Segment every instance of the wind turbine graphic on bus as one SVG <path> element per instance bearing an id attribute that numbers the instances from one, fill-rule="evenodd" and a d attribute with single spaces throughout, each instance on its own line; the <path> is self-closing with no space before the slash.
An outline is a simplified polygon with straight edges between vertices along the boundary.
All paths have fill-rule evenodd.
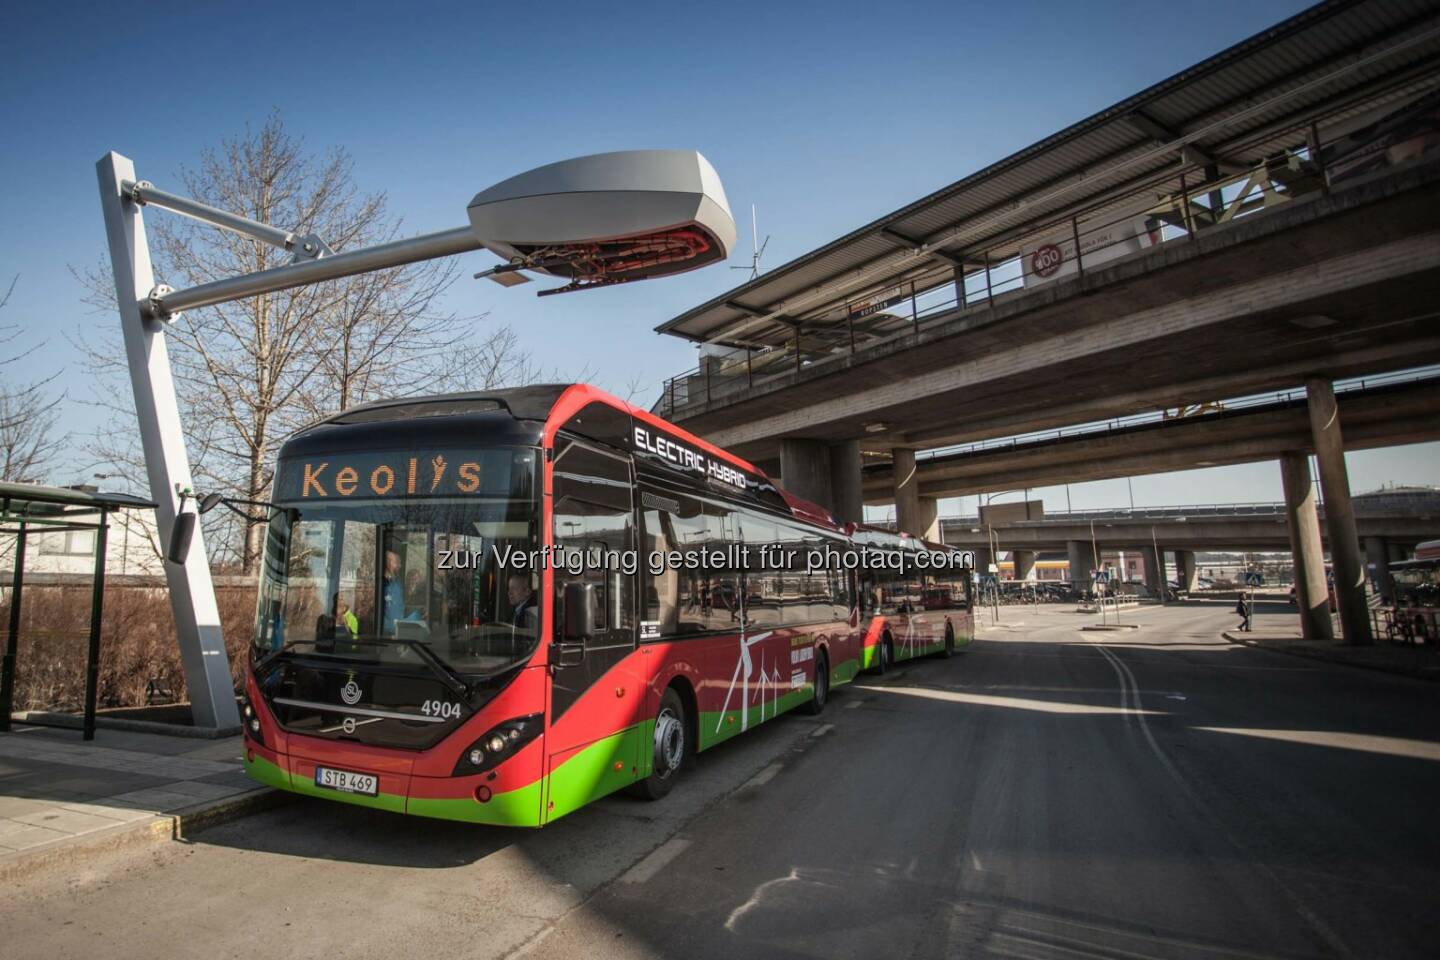
<path id="1" fill-rule="evenodd" d="M 748 620 L 744 596 L 745 588 L 740 588 L 740 619 L 739 654 L 726 697 L 717 721 L 716 734 L 720 732 L 724 725 L 727 711 L 738 683 L 740 687 L 741 731 L 748 729 L 748 708 L 751 702 L 750 679 L 755 670 L 755 664 L 750 648 L 773 635 L 774 631 L 767 631 L 747 638 L 746 631 Z M 759 679 L 757 685 L 756 696 L 760 701 L 760 722 L 764 721 L 765 713 L 764 695 L 769 688 L 773 695 L 778 695 L 780 676 L 777 665 L 773 677 L 766 671 L 764 653 L 762 649 Z"/>

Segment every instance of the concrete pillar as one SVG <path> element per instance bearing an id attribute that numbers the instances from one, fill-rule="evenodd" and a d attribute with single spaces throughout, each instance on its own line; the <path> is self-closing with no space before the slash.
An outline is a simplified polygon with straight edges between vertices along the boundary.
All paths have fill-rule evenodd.
<path id="1" fill-rule="evenodd" d="M 919 497 L 918 502 L 918 531 L 915 535 L 932 542 L 941 542 L 941 533 L 939 519 L 939 502 L 937 498 L 931 497 Z"/>
<path id="2" fill-rule="evenodd" d="M 1324 500 L 1329 550 L 1332 562 L 1334 588 L 1344 639 L 1347 644 L 1370 644 L 1372 639 L 1356 525 L 1350 495 L 1338 409 L 1330 381 L 1313 377 L 1306 383 L 1312 439 L 1317 461 Z"/>
<path id="3" fill-rule="evenodd" d="M 1382 597 L 1393 598 L 1393 580 L 1390 574 L 1388 542 L 1384 537 L 1370 536 L 1364 539 L 1366 569 L 1370 580 L 1374 585 L 1377 594 Z"/>
<path id="4" fill-rule="evenodd" d="M 1402 543 L 1392 540 L 1387 540 L 1387 546 L 1388 558 L 1391 563 L 1403 561 L 1411 559 L 1413 554 L 1413 548 L 1408 548 Z"/>
<path id="5" fill-rule="evenodd" d="M 1011 555 L 1014 571 L 1013 575 L 1015 580 L 1020 581 L 1030 580 L 1034 577 L 1035 551 L 1013 550 Z"/>
<path id="6" fill-rule="evenodd" d="M 1177 573 L 1177 582 L 1180 590 L 1193 591 L 1197 589 L 1198 583 L 1198 574 L 1194 551 L 1175 550 Z"/>
<path id="7" fill-rule="evenodd" d="M 892 451 L 893 470 L 897 526 L 899 531 L 916 536 L 922 536 L 925 528 L 922 521 L 918 483 L 915 466 L 915 451 L 904 448 L 897 448 Z"/>
<path id="8" fill-rule="evenodd" d="M 833 510 L 833 492 L 831 486 L 831 463 L 829 446 L 825 442 L 807 439 L 787 438 L 780 441 L 781 482 L 785 489 L 792 494 Z"/>
<path id="9" fill-rule="evenodd" d="M 862 458 L 858 439 L 831 444 L 829 451 L 830 469 L 830 483 L 833 499 L 830 509 L 841 522 L 860 522 L 863 518 L 863 503 L 861 482 Z"/>
<path id="10" fill-rule="evenodd" d="M 1283 455 L 1280 461 L 1287 515 L 1287 524 L 1295 573 L 1297 607 L 1300 615 L 1302 635 L 1308 639 L 1333 639 L 1333 626 L 1329 611 L 1328 592 L 1324 566 L 1324 554 L 1308 460 L 1304 452 L 1291 452 Z"/>
<path id="11" fill-rule="evenodd" d="M 1144 568 L 1144 581 L 1151 597 L 1159 598 L 1163 596 L 1165 585 L 1161 572 L 1161 568 L 1157 550 L 1153 547 L 1142 547 L 1140 551 Z"/>
<path id="12" fill-rule="evenodd" d="M 974 549 L 975 561 L 975 571 L 983 576 L 990 573 L 990 564 L 994 561 L 991 550 L 987 547 L 981 546 Z"/>
<path id="13" fill-rule="evenodd" d="M 1092 544 L 1087 541 L 1067 541 L 1067 551 L 1069 567 L 1069 578 L 1081 591 L 1090 590 L 1092 575 L 1095 568 Z"/>

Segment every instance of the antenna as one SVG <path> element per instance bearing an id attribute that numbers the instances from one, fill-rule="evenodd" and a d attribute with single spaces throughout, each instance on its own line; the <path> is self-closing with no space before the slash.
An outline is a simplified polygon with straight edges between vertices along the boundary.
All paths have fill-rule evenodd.
<path id="1" fill-rule="evenodd" d="M 751 281 L 757 278 L 761 272 L 761 259 L 770 238 L 769 234 L 763 243 L 758 242 L 758 232 L 756 212 L 756 207 L 752 202 L 752 263 L 749 268 Z M 739 270 L 748 269 L 743 266 L 731 266 L 730 269 Z"/>

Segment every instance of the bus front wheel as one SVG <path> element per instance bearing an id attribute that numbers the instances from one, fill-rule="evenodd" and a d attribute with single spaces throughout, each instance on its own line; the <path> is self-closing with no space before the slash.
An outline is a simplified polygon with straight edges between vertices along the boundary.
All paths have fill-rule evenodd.
<path id="1" fill-rule="evenodd" d="M 875 655 L 875 662 L 871 672 L 875 675 L 882 676 L 887 673 L 892 661 L 892 656 L 888 634 L 881 637 L 880 641 L 877 645 Z"/>
<path id="2" fill-rule="evenodd" d="M 653 733 L 653 750 L 651 775 L 635 784 L 635 792 L 644 799 L 658 800 L 669 793 L 687 761 L 690 738 L 683 701 L 673 686 L 664 692 L 656 718 Z"/>

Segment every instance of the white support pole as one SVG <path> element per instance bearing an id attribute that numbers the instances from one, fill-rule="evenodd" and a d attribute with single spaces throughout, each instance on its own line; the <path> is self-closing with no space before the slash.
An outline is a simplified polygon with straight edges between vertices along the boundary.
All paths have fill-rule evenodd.
<path id="1" fill-rule="evenodd" d="M 191 478 L 162 324 L 142 317 L 140 303 L 148 298 L 155 282 L 140 208 L 122 195 L 121 181 L 136 181 L 133 162 L 113 152 L 98 161 L 97 170 L 123 334 L 152 499 L 157 503 L 156 517 L 161 543 L 168 544 L 180 502 L 176 488 L 190 488 Z M 211 728 L 239 727 L 240 722 L 202 533 L 197 527 L 185 565 L 165 563 L 167 582 L 195 726 Z"/>

